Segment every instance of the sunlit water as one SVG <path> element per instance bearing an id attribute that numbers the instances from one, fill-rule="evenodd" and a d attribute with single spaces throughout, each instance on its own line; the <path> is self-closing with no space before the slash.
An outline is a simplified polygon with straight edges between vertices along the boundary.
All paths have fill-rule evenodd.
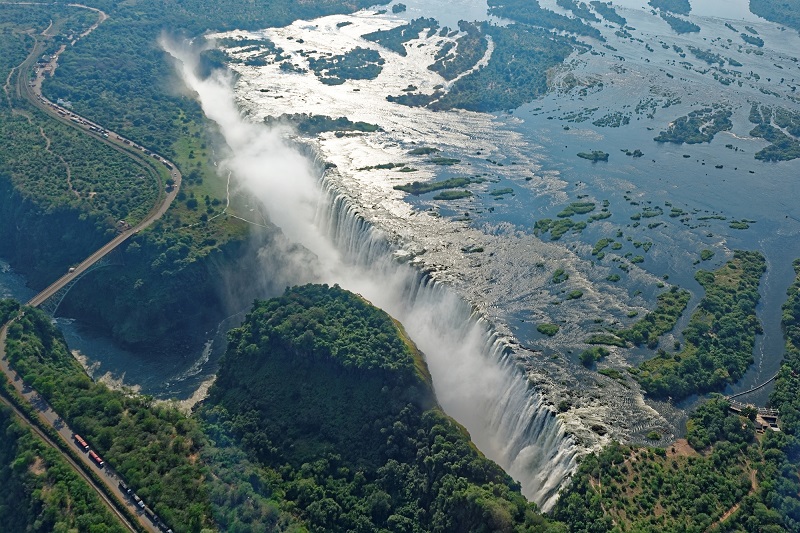
<path id="1" fill-rule="evenodd" d="M 464 112 L 435 112 L 388 103 L 385 96 L 400 94 L 409 84 L 428 91 L 443 80 L 425 68 L 442 43 L 424 35 L 408 46 L 408 57 L 401 57 L 359 37 L 365 33 L 393 27 L 422 13 L 377 15 L 371 11 L 306 21 L 257 33 L 233 32 L 225 36 L 268 37 L 302 68 L 305 54 L 339 54 L 358 46 L 380 50 L 387 62 L 377 80 L 351 80 L 340 86 L 322 85 L 311 72 L 285 74 L 274 65 L 250 68 L 236 62 L 240 103 L 254 121 L 286 112 L 344 116 L 380 125 L 385 132 L 365 135 L 320 135 L 316 143 L 326 159 L 336 165 L 337 182 L 372 223 L 388 232 L 409 259 L 455 287 L 503 332 L 512 335 L 531 353 L 531 379 L 560 400 L 566 387 L 576 407 L 563 418 L 605 422 L 618 437 L 628 438 L 653 424 L 668 434 L 672 425 L 646 407 L 637 391 L 622 389 L 575 364 L 584 340 L 593 330 L 632 322 L 630 312 L 646 313 L 665 280 L 693 290 L 695 305 L 701 294 L 693 276 L 697 269 L 718 267 L 735 248 L 758 249 L 766 254 L 771 268 L 762 286 L 761 314 L 766 334 L 759 337 L 752 371 L 731 390 L 743 390 L 775 373 L 783 351 L 778 311 L 792 277 L 791 260 L 800 255 L 797 237 L 800 213 L 791 200 L 797 193 L 797 162 L 763 164 L 752 157 L 766 142 L 749 137 L 750 101 L 796 108 L 790 99 L 799 69 L 791 57 L 800 44 L 797 34 L 749 14 L 746 2 L 696 4 L 690 19 L 702 27 L 700 34 L 677 35 L 642 2 L 625 2 L 619 13 L 626 17 L 634 40 L 614 36 L 614 29 L 599 25 L 614 51 L 593 42 L 595 52 L 573 56 L 553 80 L 558 90 L 509 114 L 492 115 Z M 668 123 L 694 109 L 719 103 L 732 107 L 734 131 L 721 133 L 711 144 L 689 145 L 659 144 L 652 140 Z M 579 236 L 568 234 L 556 244 L 531 235 L 535 220 L 556 215 L 566 203 L 580 199 L 609 202 L 612 218 L 592 224 Z M 394 184 L 479 174 L 490 181 L 470 188 L 477 196 L 453 202 L 436 202 L 430 194 L 415 198 L 393 190 Z M 714 71 L 687 51 L 690 45 L 739 60 L 742 84 L 724 85 L 713 79 Z M 433 146 L 462 162 L 452 167 L 436 167 L 406 152 L 417 146 Z M 762 55 L 724 24 L 745 21 L 767 42 Z M 602 237 L 615 238 L 625 246 L 599 262 L 589 254 L 594 243 Z M 607 364 L 618 368 L 641 360 L 647 352 L 614 350 Z M 610 162 L 594 164 L 576 157 L 577 152 L 602 150 L 611 154 Z M 591 123 L 616 111 L 630 122 L 616 129 Z M 644 208 L 659 206 L 665 214 L 635 224 L 630 217 Z M 612 259 L 642 255 L 646 260 L 625 274 Z M 388 162 L 409 164 L 414 173 L 359 168 Z M 540 322 L 555 322 L 563 329 L 550 340 L 534 329 Z M 454 13 L 442 4 L 426 3 L 428 16 L 446 18 Z M 571 272 L 568 282 L 554 286 L 549 278 L 558 267 Z M 747 231 L 729 228 L 730 220 L 756 220 Z M 704 247 L 716 252 L 713 261 L 695 265 Z M 565 293 L 576 289 L 584 291 L 580 300 L 564 301 Z M 515 194 L 493 197 L 491 191 L 510 187 Z M 233 49 L 233 57 L 246 58 L 255 51 Z M 644 151 L 642 158 L 624 156 L 624 149 Z M 604 281 L 613 272 L 623 276 L 619 284 Z M 674 421 L 670 405 L 656 405 Z M 484 10 L 482 3 L 470 4 L 470 13 Z M 682 209 L 686 215 L 668 217 L 672 208 Z M 647 253 L 633 243 L 654 243 Z M 769 389 L 749 399 L 763 402 Z M 545 6 L 563 13 L 552 1 Z M 634 411 L 638 422 L 625 421 Z M 684 48 L 685 58 L 672 45 Z"/>

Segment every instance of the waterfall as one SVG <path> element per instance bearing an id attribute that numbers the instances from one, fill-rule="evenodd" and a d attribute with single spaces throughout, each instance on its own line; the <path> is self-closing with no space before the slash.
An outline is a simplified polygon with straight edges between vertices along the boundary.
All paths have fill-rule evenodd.
<path id="1" fill-rule="evenodd" d="M 350 275 L 337 281 L 341 285 L 360 293 L 399 320 L 426 357 L 438 399 L 445 411 L 466 427 L 478 448 L 488 457 L 496 462 L 522 485 L 523 494 L 546 511 L 554 506 L 559 490 L 576 466 L 579 448 L 541 396 L 530 384 L 507 341 L 496 334 L 490 324 L 447 285 L 437 281 L 413 266 L 397 260 L 394 248 L 384 234 L 369 223 L 337 188 L 333 173 L 326 173 L 321 181 L 323 196 L 316 218 L 321 230 L 339 251 Z"/>
<path id="2" fill-rule="evenodd" d="M 196 55 L 191 49 L 163 40 L 162 47 L 176 59 L 176 68 L 189 89 L 194 90 L 206 116 L 217 124 L 230 152 L 222 164 L 253 197 L 263 203 L 273 223 L 281 228 L 288 241 L 298 244 L 316 256 L 316 264 L 308 265 L 308 254 L 289 254 L 290 250 L 270 249 L 268 253 L 286 253 L 283 276 L 295 283 L 309 281 L 333 283 L 360 294 L 395 317 L 426 356 L 437 398 L 445 411 L 467 429 L 478 448 L 521 483 L 523 494 L 546 511 L 554 505 L 559 489 L 575 466 L 580 448 L 523 373 L 506 341 L 498 336 L 489 323 L 451 288 L 396 257 L 397 249 L 383 233 L 367 221 L 343 193 L 316 154 L 303 153 L 303 148 L 289 143 L 283 133 L 245 119 L 237 107 L 230 79 L 219 74 L 203 80 L 196 75 Z"/>

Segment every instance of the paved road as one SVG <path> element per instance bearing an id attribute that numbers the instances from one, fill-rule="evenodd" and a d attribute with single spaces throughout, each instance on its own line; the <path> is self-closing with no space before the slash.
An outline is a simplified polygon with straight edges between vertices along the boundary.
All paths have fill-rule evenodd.
<path id="1" fill-rule="evenodd" d="M 149 226 L 163 215 L 177 196 L 183 176 L 173 163 L 135 143 L 88 120 L 48 100 L 41 95 L 41 79 L 44 73 L 38 72 L 34 84 L 27 83 L 27 73 L 41 52 L 41 43 L 37 41 L 30 55 L 19 70 L 17 88 L 20 94 L 55 119 L 79 129 L 129 156 L 138 162 L 152 167 L 156 177 L 159 171 L 151 166 L 158 162 L 169 169 L 174 186 L 159 197 L 160 201 L 139 224 L 122 232 L 32 299 L 27 305 L 37 306 L 84 272 L 91 266 L 139 231 Z M 24 422 L 60 453 L 90 485 L 112 509 L 126 527 L 132 531 L 142 530 L 154 532 L 160 531 L 119 487 L 120 478 L 108 464 L 101 469 L 74 443 L 72 430 L 34 389 L 28 386 L 10 366 L 5 351 L 8 323 L 0 327 L 0 368 L 14 388 L 37 410 L 40 421 L 54 428 L 62 440 L 69 446 L 75 446 L 82 464 L 78 465 L 72 458 L 61 450 L 19 410 L 14 409 Z M 95 470 L 103 484 L 117 497 L 114 503 L 83 470 Z M 119 510 L 124 505 L 137 516 L 138 528 L 131 524 Z M 84 37 L 109 17 L 101 11 L 76 4 L 69 4 L 99 12 L 99 21 L 80 37 Z M 51 73 L 57 64 L 57 55 L 51 63 Z"/>
<path id="2" fill-rule="evenodd" d="M 122 232 L 75 267 L 73 271 L 64 275 L 29 301 L 27 305 L 38 306 L 132 236 L 151 225 L 165 213 L 178 194 L 182 181 L 182 174 L 174 163 L 136 143 L 58 105 L 44 98 L 40 92 L 42 72 L 39 72 L 33 86 L 25 83 L 18 85 L 22 93 L 35 105 L 46 112 L 55 119 L 79 129 L 135 159 L 140 163 L 147 165 L 157 161 L 169 168 L 174 185 L 163 197 L 160 202 L 139 224 Z M 39 56 L 35 49 L 28 61 Z M 57 64 L 57 57 L 52 60 L 52 64 Z M 20 72 L 19 79 L 26 79 Z M 29 63 L 26 67 L 31 68 Z"/>

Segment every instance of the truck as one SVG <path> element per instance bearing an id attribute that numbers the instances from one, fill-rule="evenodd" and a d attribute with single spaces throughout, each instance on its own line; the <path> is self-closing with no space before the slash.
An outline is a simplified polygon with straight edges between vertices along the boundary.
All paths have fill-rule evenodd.
<path id="1" fill-rule="evenodd" d="M 89 451 L 89 456 L 92 460 L 99 468 L 103 468 L 104 466 L 104 461 L 92 450 Z"/>
<path id="2" fill-rule="evenodd" d="M 73 435 L 73 438 L 78 447 L 82 449 L 84 451 L 89 451 L 90 448 L 88 444 L 80 435 L 76 433 L 76 434 Z"/>

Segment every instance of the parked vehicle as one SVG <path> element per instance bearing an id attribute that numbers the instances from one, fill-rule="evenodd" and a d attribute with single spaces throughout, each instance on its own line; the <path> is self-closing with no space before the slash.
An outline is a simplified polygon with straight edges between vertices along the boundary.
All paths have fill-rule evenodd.
<path id="1" fill-rule="evenodd" d="M 80 435 L 74 433 L 73 438 L 78 447 L 82 449 L 84 451 L 89 451 L 90 448 L 88 444 Z"/>
<path id="2" fill-rule="evenodd" d="M 92 450 L 93 451 L 89 451 L 89 456 L 95 463 L 99 468 L 103 468 L 104 464 L 104 461 Z"/>

